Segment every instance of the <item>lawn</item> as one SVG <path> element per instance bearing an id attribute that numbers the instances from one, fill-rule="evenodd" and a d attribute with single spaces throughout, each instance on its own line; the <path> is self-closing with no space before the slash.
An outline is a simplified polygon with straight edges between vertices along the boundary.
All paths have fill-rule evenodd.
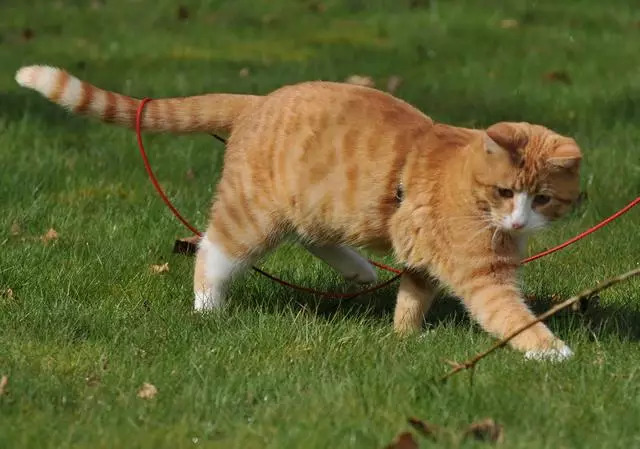
<path id="1" fill-rule="evenodd" d="M 504 427 L 505 448 L 640 448 L 640 280 L 608 289 L 584 311 L 565 313 L 549 321 L 552 329 L 571 345 L 576 357 L 563 364 L 526 362 L 520 354 L 503 349 L 480 363 L 473 376 L 462 372 L 445 384 L 434 381 L 449 368 L 445 360 L 463 360 L 489 346 L 494 340 L 470 322 L 454 298 L 441 297 L 428 318 L 425 334 L 403 339 L 394 336 L 390 322 L 396 286 L 343 303 L 294 292 L 250 272 L 232 285 L 230 307 L 222 314 L 204 317 L 192 314 L 191 258 L 171 253 L 174 238 L 188 235 L 152 191 L 138 156 L 133 132 L 70 116 L 32 92 L 17 87 L 12 76 L 21 65 L 40 63 L 60 66 L 97 85 L 141 97 L 179 96 L 213 91 L 265 93 L 284 84 L 313 79 L 342 80 L 353 74 L 370 76 L 382 90 L 391 76 L 402 77 L 396 94 L 440 121 L 479 128 L 504 119 L 537 122 L 576 138 L 585 153 L 582 181 L 586 199 L 568 218 L 530 241 L 530 253 L 563 241 L 628 203 L 640 193 L 640 9 L 623 0 L 530 1 L 324 0 L 221 0 L 185 1 L 182 8 L 169 0 L 3 1 L 0 30 L 0 374 L 9 377 L 0 399 L 0 448 L 166 448 L 382 448 L 408 426 L 406 419 L 413 415 L 449 429 L 439 442 L 419 439 L 420 447 L 482 447 L 484 443 L 459 441 L 460 432 L 474 420 L 491 417 Z M 522 269 L 524 289 L 538 311 L 610 276 L 637 267 L 640 262 L 640 212 L 638 208 L 590 238 Z M 225 149 L 209 136 L 147 136 L 146 143 L 157 174 L 180 209 L 202 228 Z M 316 288 L 341 291 L 346 288 L 334 273 L 291 243 L 262 260 L 260 265 L 289 280 Z M 156 397 L 145 399 L 136 395 L 145 381 L 157 387 Z M 149 266 L 168 263 L 168 273 L 154 274 Z M 58 238 L 42 238 L 50 228 Z"/>

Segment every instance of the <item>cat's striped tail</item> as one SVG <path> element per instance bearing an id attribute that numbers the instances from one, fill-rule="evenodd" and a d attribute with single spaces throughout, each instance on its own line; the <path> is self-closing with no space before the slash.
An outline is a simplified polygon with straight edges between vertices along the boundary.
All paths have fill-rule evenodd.
<path id="1" fill-rule="evenodd" d="M 134 128 L 136 111 L 141 100 L 101 89 L 78 79 L 61 69 L 48 66 L 34 65 L 21 68 L 16 74 L 15 80 L 22 86 L 34 89 L 53 102 L 62 106 L 74 113 L 95 117 L 107 122 Z M 221 94 L 208 94 L 197 96 L 154 100 L 145 106 L 142 123 L 143 130 L 163 132 L 187 133 L 202 132 L 209 133 L 222 130 L 230 131 L 237 117 L 247 108 L 261 101 L 262 97 L 249 95 Z"/>

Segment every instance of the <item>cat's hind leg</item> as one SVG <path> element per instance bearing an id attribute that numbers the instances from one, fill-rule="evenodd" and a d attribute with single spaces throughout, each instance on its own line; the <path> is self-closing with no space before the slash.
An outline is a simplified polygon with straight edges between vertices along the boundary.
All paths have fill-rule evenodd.
<path id="1" fill-rule="evenodd" d="M 312 254 L 325 262 L 341 274 L 346 280 L 364 284 L 375 282 L 378 278 L 373 267 L 366 259 L 353 249 L 347 246 L 333 245 L 304 244 L 305 248 Z"/>
<path id="2" fill-rule="evenodd" d="M 253 215 L 246 217 L 247 212 L 242 212 L 238 204 L 226 199 L 222 188 L 223 196 L 214 203 L 210 223 L 205 234 L 200 241 L 196 255 L 194 274 L 194 308 L 198 311 L 205 311 L 212 310 L 224 305 L 227 287 L 233 276 L 245 270 L 258 258 L 280 241 L 282 233 L 274 218 L 265 214 L 261 216 Z"/>
<path id="3" fill-rule="evenodd" d="M 197 311 L 204 311 L 216 309 L 224 304 L 226 289 L 228 283 L 234 274 L 242 269 L 244 262 L 240 259 L 231 255 L 220 242 L 211 239 L 209 235 L 205 234 L 200 241 L 196 255 L 194 274 L 194 309 Z"/>

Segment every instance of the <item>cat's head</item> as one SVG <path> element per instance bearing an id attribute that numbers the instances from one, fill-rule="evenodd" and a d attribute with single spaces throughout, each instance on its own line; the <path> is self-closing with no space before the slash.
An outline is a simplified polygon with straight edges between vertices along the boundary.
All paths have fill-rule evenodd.
<path id="1" fill-rule="evenodd" d="M 550 221 L 559 218 L 569 211 L 579 194 L 579 172 L 581 157 L 581 151 L 574 140 L 560 135 L 542 126 L 525 123 L 500 122 L 488 128 L 473 149 L 472 165 L 473 189 L 476 201 L 487 214 L 493 225 L 507 232 L 518 233 L 531 231 L 541 228 Z"/>

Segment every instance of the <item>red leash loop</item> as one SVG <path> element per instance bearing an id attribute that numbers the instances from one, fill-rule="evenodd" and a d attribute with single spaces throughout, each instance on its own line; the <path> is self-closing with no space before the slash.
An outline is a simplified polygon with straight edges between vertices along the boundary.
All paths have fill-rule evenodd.
<path id="1" fill-rule="evenodd" d="M 141 133 L 142 114 L 146 103 L 153 101 L 149 98 L 145 98 L 141 100 L 136 112 L 136 122 L 135 127 L 138 144 L 146 171 L 154 187 L 164 202 L 178 219 L 192 232 L 196 235 L 201 237 L 202 233 L 189 223 L 179 212 L 173 205 L 162 189 L 153 172 L 151 167 L 143 145 Z"/>
<path id="2" fill-rule="evenodd" d="M 637 198 L 615 213 L 594 226 L 588 229 L 563 243 L 534 255 L 527 258 L 522 261 L 522 265 L 543 257 L 558 251 L 572 244 L 605 226 L 627 212 L 640 203 L 640 197 Z"/>
<path id="3" fill-rule="evenodd" d="M 384 270 L 397 274 L 388 280 L 366 289 L 357 292 L 349 293 L 341 293 L 325 292 L 306 287 L 293 284 L 272 275 L 257 267 L 252 267 L 254 271 L 282 285 L 301 291 L 328 298 L 345 299 L 349 299 L 378 290 L 396 281 L 401 276 L 402 271 L 378 262 L 369 260 L 370 263 Z M 139 150 L 147 173 L 155 189 L 163 201 L 176 217 L 195 235 L 202 237 L 202 233 L 185 219 L 173 205 L 161 187 L 152 169 L 143 144 L 141 132 L 142 116 L 145 105 L 152 100 L 148 97 L 141 100 L 136 112 L 136 119 L 135 128 Z"/>
<path id="4" fill-rule="evenodd" d="M 367 294 L 385 287 L 393 283 L 401 277 L 402 271 L 389 267 L 390 271 L 397 272 L 398 274 L 383 282 L 366 289 L 351 293 L 344 293 L 326 292 L 290 283 L 274 276 L 254 266 L 252 269 L 262 275 L 284 286 L 300 291 L 324 297 L 338 299 L 351 299 L 361 295 Z M 386 269 L 384 265 L 379 267 L 385 269 Z M 369 260 L 372 263 L 377 266 L 377 264 Z"/>
<path id="5" fill-rule="evenodd" d="M 397 274 L 388 280 L 367 289 L 352 293 L 339 293 L 325 292 L 306 287 L 293 284 L 278 278 L 254 266 L 253 270 L 266 277 L 282 285 L 301 291 L 329 298 L 349 299 L 378 290 L 396 281 L 402 275 L 403 271 L 369 259 L 370 263 L 378 268 Z M 173 205 L 162 189 L 151 167 L 143 144 L 141 132 L 142 115 L 145 105 L 152 100 L 144 97 L 137 108 L 135 127 L 138 145 L 146 171 L 155 189 L 163 201 L 176 217 L 195 235 L 202 237 L 202 233 L 185 219 Z M 592 227 L 561 244 L 525 259 L 520 263 L 525 264 L 558 251 L 582 239 L 607 225 L 627 212 L 640 203 L 640 196 L 609 217 Z"/>

